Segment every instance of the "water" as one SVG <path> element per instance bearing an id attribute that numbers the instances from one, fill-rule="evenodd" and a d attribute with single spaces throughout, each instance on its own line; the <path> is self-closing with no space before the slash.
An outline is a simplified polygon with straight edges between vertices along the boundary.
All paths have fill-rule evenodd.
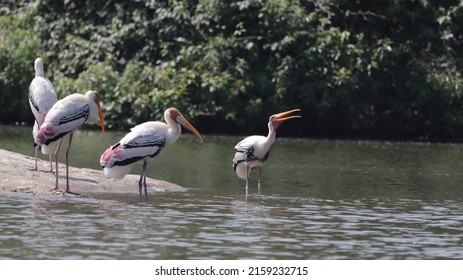
<path id="1" fill-rule="evenodd" d="M 179 140 L 148 165 L 149 176 L 189 187 L 188 193 L 151 193 L 147 201 L 139 201 L 137 187 L 133 185 L 133 194 L 93 194 L 85 197 L 35 196 L 13 193 L 0 193 L 0 258 L 7 259 L 459 259 L 463 258 L 463 178 L 461 174 L 463 153 L 463 145 L 451 144 L 398 143 L 366 141 L 332 141 L 277 138 L 263 173 L 263 193 L 260 197 L 256 194 L 257 174 L 252 174 L 250 194 L 246 202 L 244 195 L 244 182 L 232 172 L 231 161 L 234 154 L 233 147 L 242 137 L 205 136 L 206 142 L 202 144 L 190 135 L 183 135 Z M 79 131 L 73 141 L 72 165 L 99 168 L 98 159 L 106 147 L 120 139 L 125 134 L 110 132 L 103 136 L 95 131 Z M 14 127 L 0 127 L 0 147 L 33 156 L 30 128 Z M 132 169 L 134 174 L 140 172 L 141 164 Z"/>

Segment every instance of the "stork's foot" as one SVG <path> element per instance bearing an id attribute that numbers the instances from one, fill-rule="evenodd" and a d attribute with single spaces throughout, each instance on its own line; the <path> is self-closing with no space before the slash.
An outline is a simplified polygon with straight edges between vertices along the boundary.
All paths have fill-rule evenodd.
<path id="1" fill-rule="evenodd" d="M 33 167 L 35 168 L 28 169 L 31 171 L 38 171 L 38 167 Z"/>
<path id="2" fill-rule="evenodd" d="M 64 191 L 63 194 L 69 194 L 79 196 L 82 194 L 74 192 L 73 192 L 68 189 Z"/>

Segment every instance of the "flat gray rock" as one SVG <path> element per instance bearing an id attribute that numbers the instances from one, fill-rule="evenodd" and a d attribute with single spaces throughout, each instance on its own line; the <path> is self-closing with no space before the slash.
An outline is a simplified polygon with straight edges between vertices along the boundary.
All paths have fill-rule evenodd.
<path id="1" fill-rule="evenodd" d="M 50 162 L 39 159 L 38 163 L 39 171 L 31 171 L 35 164 L 35 158 L 16 153 L 0 149 L 0 191 L 7 192 L 15 192 L 35 194 L 47 194 L 54 195 L 51 191 L 55 185 L 55 175 L 44 171 L 48 171 Z M 138 195 L 138 183 L 139 175 L 126 175 L 122 180 L 117 180 L 106 177 L 101 170 L 96 170 L 84 168 L 78 168 L 69 166 L 69 172 L 70 178 L 69 182 L 71 191 L 83 194 L 92 193 L 130 193 Z M 153 192 L 182 192 L 187 189 L 172 183 L 147 177 L 148 193 Z M 59 163 L 59 185 L 61 190 L 65 190 L 66 186 L 65 169 L 65 163 Z"/>

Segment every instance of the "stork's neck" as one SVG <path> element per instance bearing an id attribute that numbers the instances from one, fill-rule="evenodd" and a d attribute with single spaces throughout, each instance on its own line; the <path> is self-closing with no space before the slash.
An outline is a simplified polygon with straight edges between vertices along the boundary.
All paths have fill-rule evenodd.
<path id="1" fill-rule="evenodd" d="M 95 95 L 90 91 L 88 91 L 85 95 L 85 96 L 88 100 L 88 103 L 90 107 L 90 110 L 88 119 L 93 121 L 94 120 L 98 120 L 98 108 L 95 102 Z"/>
<path id="2" fill-rule="evenodd" d="M 37 60 L 36 62 L 35 60 L 34 70 L 35 68 L 35 77 L 44 77 L 44 75 L 43 62 L 41 60 Z"/>
<path id="3" fill-rule="evenodd" d="M 268 123 L 268 127 L 269 131 L 268 134 L 266 138 L 266 143 L 269 147 L 270 146 L 274 143 L 276 134 L 276 131 L 272 123 L 270 122 Z"/>
<path id="4" fill-rule="evenodd" d="M 167 124 L 168 128 L 168 132 L 169 136 L 167 140 L 167 144 L 173 143 L 174 142 L 179 138 L 181 133 L 181 129 L 180 124 L 175 121 L 165 114 L 165 120 Z"/>

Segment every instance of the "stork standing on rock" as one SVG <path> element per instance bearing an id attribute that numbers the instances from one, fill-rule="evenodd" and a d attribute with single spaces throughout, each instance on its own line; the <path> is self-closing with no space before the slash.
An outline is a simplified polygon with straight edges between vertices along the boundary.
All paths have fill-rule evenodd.
<path id="1" fill-rule="evenodd" d="M 71 192 L 69 186 L 69 163 L 70 149 L 74 131 L 80 127 L 88 120 L 95 120 L 99 119 L 101 125 L 102 133 L 104 133 L 104 122 L 100 104 L 99 93 L 96 91 L 88 91 L 85 95 L 78 93 L 71 94 L 60 100 L 55 103 L 46 116 L 43 123 L 34 137 L 36 144 L 41 145 L 49 145 L 54 142 L 61 141 L 64 136 L 69 134 L 69 144 L 66 153 L 66 189 L 64 193 L 79 195 L 77 193 Z M 58 164 L 59 144 L 55 153 L 56 163 L 56 183 L 54 191 L 60 193 L 58 182 Z"/>
<path id="2" fill-rule="evenodd" d="M 116 144 L 109 147 L 102 155 L 100 159 L 100 163 L 104 170 L 104 175 L 117 179 L 123 178 L 131 169 L 135 162 L 143 160 L 143 167 L 138 184 L 140 197 L 142 197 L 142 185 L 147 198 L 146 170 L 148 158 L 152 158 L 158 155 L 164 147 L 174 143 L 180 137 L 181 131 L 181 125 L 193 132 L 202 143 L 203 139 L 200 134 L 181 114 L 178 109 L 172 107 L 166 110 L 164 114 L 165 123 L 157 121 L 151 121 L 143 123 L 131 128 L 131 131 Z"/>
<path id="3" fill-rule="evenodd" d="M 252 169 L 257 167 L 259 168 L 258 187 L 258 192 L 260 195 L 261 185 L 262 167 L 268 158 L 270 149 L 275 140 L 276 131 L 281 124 L 285 121 L 294 118 L 299 118 L 302 116 L 290 116 L 290 114 L 302 111 L 299 109 L 295 109 L 284 112 L 270 116 L 268 124 L 269 133 L 266 137 L 256 135 L 250 136 L 237 143 L 235 147 L 236 152 L 233 161 L 233 166 L 234 170 L 238 176 L 246 181 L 245 191 L 247 198 L 249 186 L 248 188 L 249 175 Z"/>
<path id="4" fill-rule="evenodd" d="M 34 114 L 35 120 L 33 128 L 33 137 L 38 132 L 38 128 L 42 125 L 47 114 L 52 107 L 57 101 L 57 96 L 52 83 L 49 79 L 45 78 L 44 71 L 43 61 L 41 58 L 37 58 L 34 63 L 35 77 L 30 84 L 29 89 L 29 103 L 32 113 Z M 41 148 L 42 153 L 50 155 L 50 172 L 53 172 L 51 155 L 54 154 L 61 142 L 60 140 L 47 145 L 42 145 Z M 37 159 L 39 146 L 35 144 L 35 167 L 31 170 L 38 171 Z"/>

